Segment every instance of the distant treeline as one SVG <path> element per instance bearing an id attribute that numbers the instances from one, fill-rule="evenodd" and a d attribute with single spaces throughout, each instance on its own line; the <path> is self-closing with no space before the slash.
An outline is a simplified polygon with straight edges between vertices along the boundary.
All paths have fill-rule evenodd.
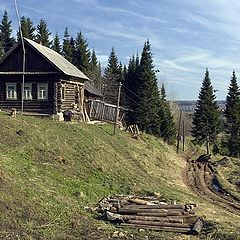
<path id="1" fill-rule="evenodd" d="M 197 103 L 197 100 L 193 101 L 195 100 L 178 100 L 176 101 L 175 101 L 182 111 L 189 112 L 193 112 Z M 226 101 L 227 100 L 217 100 L 217 104 L 220 110 L 221 110 L 225 109 Z"/>

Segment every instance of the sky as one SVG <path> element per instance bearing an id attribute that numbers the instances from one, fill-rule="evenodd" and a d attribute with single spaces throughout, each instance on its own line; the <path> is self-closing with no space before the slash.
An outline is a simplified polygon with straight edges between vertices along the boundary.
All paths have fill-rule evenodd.
<path id="1" fill-rule="evenodd" d="M 151 47 L 155 69 L 161 71 L 156 73 L 159 86 L 164 82 L 170 100 L 197 100 L 206 68 L 209 69 L 211 81 L 216 93 L 218 100 L 225 100 L 233 69 L 237 74 L 240 78 L 240 0 L 235 0 L 120 0 L 38 0 L 17 0 L 20 15 L 28 17 L 37 25 L 41 19 L 45 19 L 53 36 L 57 32 L 62 37 L 66 26 L 71 35 L 75 38 L 77 33 L 81 31 L 87 40 L 91 49 L 95 49 L 98 58 L 101 62 L 102 66 L 106 66 L 109 54 L 113 46 L 119 59 L 124 64 L 128 64 L 129 57 L 136 53 L 140 55 L 145 41 L 149 39 Z M 1 15 L 6 8 L 12 22 L 13 34 L 16 34 L 17 22 L 14 6 L 14 0 L 0 0 Z"/>

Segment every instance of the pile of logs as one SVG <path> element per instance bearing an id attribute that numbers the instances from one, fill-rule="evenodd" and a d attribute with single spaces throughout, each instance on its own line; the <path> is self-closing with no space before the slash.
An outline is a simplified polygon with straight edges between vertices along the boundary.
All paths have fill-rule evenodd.
<path id="1" fill-rule="evenodd" d="M 174 204 L 167 204 L 166 202 L 162 202 L 153 197 L 147 197 L 125 196 L 122 195 L 110 197 L 103 199 L 99 202 L 98 211 L 103 219 L 118 224 L 122 227 L 126 227 L 144 229 L 160 231 L 167 231 L 183 233 L 195 234 L 199 234 L 203 226 L 203 220 L 197 216 L 193 210 L 196 206 L 196 204 L 188 204 L 184 205 Z"/>

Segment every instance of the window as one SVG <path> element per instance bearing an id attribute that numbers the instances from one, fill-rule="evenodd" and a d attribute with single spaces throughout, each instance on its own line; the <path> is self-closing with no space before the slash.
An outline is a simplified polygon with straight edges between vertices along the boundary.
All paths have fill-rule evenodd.
<path id="1" fill-rule="evenodd" d="M 65 84 L 62 84 L 61 87 L 61 100 L 65 100 Z"/>
<path id="2" fill-rule="evenodd" d="M 17 93 L 16 88 L 17 90 L 17 84 L 15 83 L 6 83 L 6 99 L 10 99 L 14 100 L 17 99 Z"/>
<path id="3" fill-rule="evenodd" d="M 27 100 L 32 100 L 32 84 L 30 83 L 25 83 L 24 86 L 24 99 Z"/>
<path id="4" fill-rule="evenodd" d="M 37 85 L 38 93 L 38 99 L 41 100 L 47 100 L 48 98 L 48 84 L 46 83 L 40 83 Z"/>

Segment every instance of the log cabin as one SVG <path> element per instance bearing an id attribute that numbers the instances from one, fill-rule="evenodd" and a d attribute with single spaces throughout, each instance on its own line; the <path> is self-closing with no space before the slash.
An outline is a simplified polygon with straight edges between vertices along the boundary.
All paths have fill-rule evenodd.
<path id="1" fill-rule="evenodd" d="M 84 83 L 90 79 L 76 67 L 56 52 L 31 40 L 24 38 L 25 54 L 26 58 L 25 65 L 25 71 L 23 72 L 23 47 L 21 42 L 16 43 L 13 47 L 0 61 L 0 109 L 5 110 L 10 110 L 14 108 L 18 111 L 23 110 L 24 113 L 42 114 L 53 115 L 72 108 L 73 104 L 81 112 L 84 106 Z M 102 95 L 98 92 L 92 90 L 88 82 L 87 86 L 90 96 L 93 95 L 97 96 Z M 23 81 L 23 75 L 24 73 L 24 84 Z"/>

